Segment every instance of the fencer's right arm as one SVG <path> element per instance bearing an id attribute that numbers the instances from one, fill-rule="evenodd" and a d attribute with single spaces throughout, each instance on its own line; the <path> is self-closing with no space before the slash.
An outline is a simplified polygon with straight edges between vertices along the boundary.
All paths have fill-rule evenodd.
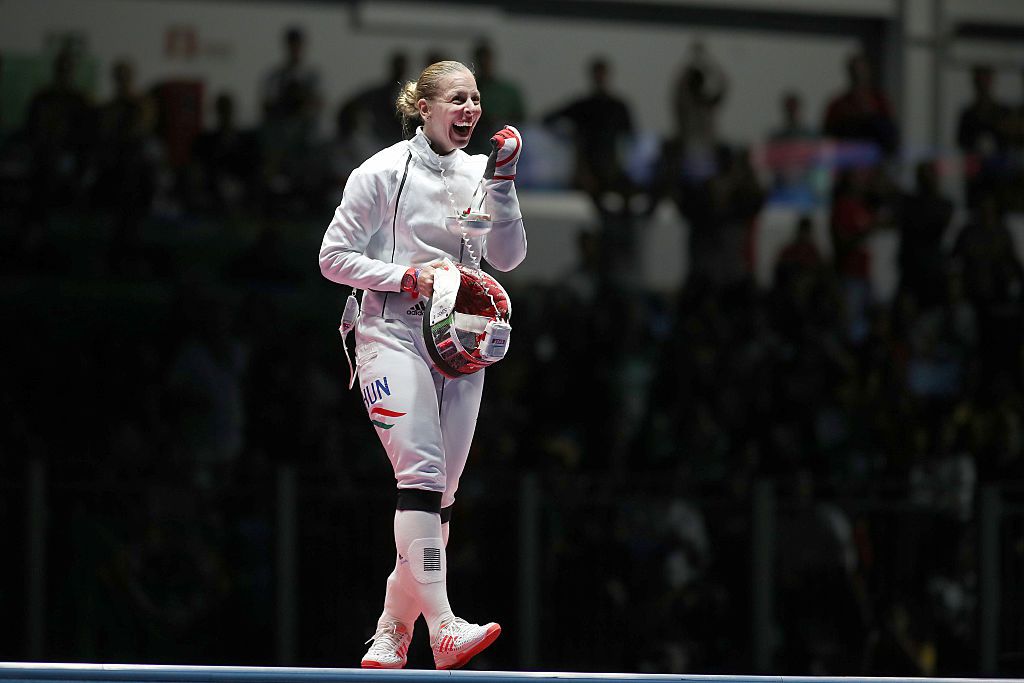
<path id="1" fill-rule="evenodd" d="M 371 239 L 382 223 L 382 216 L 388 204 L 386 187 L 378 176 L 365 172 L 360 168 L 352 172 L 345 187 L 343 197 L 325 234 L 320 251 L 319 260 L 321 272 L 327 279 L 359 289 L 383 291 L 400 291 L 402 278 L 407 266 L 382 261 L 368 257 L 364 252 Z"/>

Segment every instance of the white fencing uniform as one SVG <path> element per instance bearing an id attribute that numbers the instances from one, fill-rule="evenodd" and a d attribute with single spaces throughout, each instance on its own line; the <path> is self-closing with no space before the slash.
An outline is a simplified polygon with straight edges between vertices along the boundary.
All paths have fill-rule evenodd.
<path id="1" fill-rule="evenodd" d="M 467 264 L 481 257 L 497 270 L 510 271 L 526 257 L 526 237 L 514 184 L 509 180 L 487 180 L 485 209 L 495 223 L 490 233 L 465 242 L 444 228 L 444 218 L 466 208 L 485 170 L 487 157 L 456 150 L 439 158 L 419 128 L 413 139 L 398 143 L 372 156 L 350 175 L 341 202 L 325 234 L 319 257 L 322 274 L 331 280 L 365 290 L 356 331 L 356 358 L 362 396 L 369 416 L 392 463 L 399 489 L 420 489 L 442 493 L 442 507 L 450 506 L 469 452 L 483 388 L 484 370 L 452 381 L 443 377 L 433 366 L 425 346 L 422 329 L 423 299 L 401 292 L 401 279 L 409 266 L 423 267 L 446 257 Z"/>

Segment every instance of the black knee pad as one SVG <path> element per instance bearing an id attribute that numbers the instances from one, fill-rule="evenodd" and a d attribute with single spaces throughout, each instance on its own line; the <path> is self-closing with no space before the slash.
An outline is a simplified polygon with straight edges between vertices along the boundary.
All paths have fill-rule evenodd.
<path id="1" fill-rule="evenodd" d="M 420 489 L 400 489 L 397 490 L 396 510 L 412 510 L 440 514 L 441 512 L 441 501 L 442 493 Z"/>

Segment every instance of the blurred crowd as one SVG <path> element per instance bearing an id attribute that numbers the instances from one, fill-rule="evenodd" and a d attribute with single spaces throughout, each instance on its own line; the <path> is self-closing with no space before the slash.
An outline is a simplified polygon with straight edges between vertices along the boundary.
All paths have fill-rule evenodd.
<path id="1" fill-rule="evenodd" d="M 502 76 L 486 42 L 460 58 L 475 68 L 485 112 L 469 151 L 487 151 L 487 136 L 505 123 L 536 125 L 573 149 L 569 186 L 592 198 L 595 220 L 578 231 L 576 266 L 556 284 L 509 287 L 516 304 L 515 349 L 489 376 L 469 475 L 454 520 L 488 539 L 488 491 L 508 487 L 525 471 L 542 476 L 543 666 L 582 670 L 741 672 L 750 668 L 749 501 L 756 481 L 773 480 L 779 499 L 774 673 L 955 675 L 972 673 L 978 649 L 976 493 L 982 485 L 1024 483 L 1024 379 L 1021 354 L 1024 274 L 1009 224 L 1024 198 L 1024 106 L 995 99 L 992 68 L 978 66 L 955 133 L 965 184 L 956 198 L 942 191 L 949 155 L 906 162 L 893 110 L 867 55 L 854 55 L 824 112 L 812 122 L 797 90 L 780 94 L 780 125 L 756 150 L 730 143 L 717 124 L 730 80 L 705 45 L 695 42 L 672 89 L 673 132 L 639 165 L 630 150 L 637 131 L 629 103 L 615 93 L 611 59 L 594 58 L 579 96 L 548 112 L 531 112 L 518 85 Z M 387 499 L 368 498 L 391 474 L 355 392 L 345 392 L 346 368 L 334 330 L 346 291 L 322 280 L 313 259 L 349 172 L 370 154 L 404 136 L 392 107 L 399 83 L 416 73 L 406 52 L 392 54 L 381 80 L 338 104 L 330 137 L 317 133 L 329 104 L 299 28 L 283 33 L 283 56 L 260 83 L 261 121 L 241 127 L 232 93 L 212 93 L 214 125 L 203 126 L 201 89 L 173 82 L 142 89 L 129 58 L 112 64 L 113 97 L 100 103 L 76 86 L 74 50 L 58 53 L 51 82 L 32 96 L 23 124 L 0 138 L 0 243 L 8 361 L 1 369 L 0 480 L 17 480 L 32 457 L 46 460 L 59 528 L 52 559 L 74 569 L 50 588 L 75 616 L 51 633 L 51 647 L 64 657 L 271 664 L 275 475 L 281 464 L 296 466 L 305 489 L 301 577 L 313 588 L 302 595 L 302 662 L 351 667 L 377 605 L 340 592 L 333 578 L 353 561 L 373 596 L 387 570 L 371 565 L 368 537 L 388 538 Z M 668 201 L 686 221 L 689 268 L 677 292 L 643 289 L 634 266 L 654 209 Z M 751 244 L 767 208 L 798 207 L 792 238 L 774 255 L 770 285 L 755 281 Z M 479 576 L 474 595 L 494 590 L 495 576 L 518 577 L 508 540 L 452 551 L 453 570 L 471 574 L 482 556 L 509 560 Z M 871 239 L 886 230 L 899 234 L 898 289 L 884 297 L 873 286 Z M 484 598 L 515 624 L 515 596 Z M 516 668 L 512 645 L 484 664 Z M 827 245 L 815 237 L 814 210 L 825 216 Z"/>

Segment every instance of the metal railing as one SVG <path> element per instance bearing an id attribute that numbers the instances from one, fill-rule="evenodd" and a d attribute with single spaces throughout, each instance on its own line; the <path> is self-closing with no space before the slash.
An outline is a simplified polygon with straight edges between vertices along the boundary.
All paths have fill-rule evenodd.
<path id="1" fill-rule="evenodd" d="M 4 527 L 23 529 L 23 551 L 9 554 L 7 568 L 21 564 L 23 594 L 11 592 L 1 610 L 22 609 L 23 632 L 8 638 L 6 659 L 86 661 L 110 655 L 85 623 L 73 628 L 63 625 L 76 608 L 67 597 L 84 600 L 79 587 L 95 592 L 88 604 L 134 601 L 146 621 L 154 598 L 138 585 L 139 577 L 161 572 L 162 565 L 124 568 L 122 563 L 138 562 L 140 535 L 183 534 L 182 543 L 216 596 L 223 566 L 201 567 L 203 562 L 223 565 L 235 561 L 245 566 L 245 579 L 231 578 L 233 589 L 247 585 L 251 602 L 236 599 L 256 635 L 246 663 L 288 664 L 348 661 L 330 647 L 338 640 L 358 642 L 357 632 L 375 619 L 391 546 L 387 533 L 391 499 L 387 489 L 368 493 L 355 486 L 340 490 L 283 464 L 265 486 L 231 491 L 190 513 L 172 512 L 148 527 L 139 523 L 149 509 L 191 505 L 187 486 L 150 500 L 152 484 L 115 482 L 71 483 L 55 481 L 38 458 L 26 468 L 23 481 L 0 482 L 0 488 L 22 502 L 23 519 L 4 519 Z M 657 519 L 679 502 L 686 502 L 708 528 L 710 553 L 722 553 L 722 545 L 734 546 L 716 567 L 729 569 L 731 578 L 719 578 L 720 588 L 731 594 L 736 660 L 723 666 L 763 673 L 778 670 L 780 611 L 786 608 L 779 586 L 780 542 L 789 531 L 795 503 L 779 494 L 773 482 L 757 481 L 749 495 L 728 500 L 684 497 L 665 490 L 644 494 L 642 484 L 617 494 L 614 484 L 565 488 L 560 480 L 530 472 L 513 481 L 465 481 L 453 527 L 462 541 L 450 557 L 460 575 L 478 576 L 480 562 L 500 563 L 507 586 L 506 594 L 473 599 L 513 620 L 515 645 L 498 664 L 527 670 L 573 663 L 553 655 L 559 632 L 555 624 L 569 617 L 574 584 L 564 576 L 588 571 L 594 575 L 582 583 L 598 585 L 604 573 L 630 590 L 664 580 L 644 569 L 611 570 L 586 553 L 603 546 L 600 535 L 626 523 L 625 538 L 647 543 L 646 519 Z M 1022 650 L 1021 606 L 1024 602 L 1024 504 L 1008 501 L 998 486 L 985 486 L 978 492 L 975 516 L 964 524 L 977 552 L 972 673 L 989 676 L 1019 671 L 1013 657 Z M 928 519 L 936 513 L 910 501 L 854 500 L 846 506 L 854 515 L 874 515 L 879 529 L 915 515 Z M 146 662 L 182 653 L 202 663 L 227 663 L 231 650 L 191 651 L 179 652 L 141 649 L 136 656 Z M 203 548 L 189 547 L 189 525 L 205 525 L 212 517 L 220 526 Z M 582 661 L 600 653 L 601 641 L 574 653 Z M 103 543 L 118 523 L 128 544 Z M 173 562 L 174 546 L 156 548 L 162 562 Z M 584 529 L 581 521 L 592 518 L 599 527 L 597 537 Z M 657 605 L 661 596 L 654 590 L 645 605 Z M 208 594 L 191 602 L 208 609 Z M 715 525 L 730 525 L 728 537 L 716 531 Z M 166 585 L 150 593 L 162 600 Z M 323 644 L 309 640 L 327 631 Z M 233 629 L 236 622 L 226 617 L 222 626 Z M 499 592 L 497 579 L 485 591 Z M 120 650 L 132 657 L 131 642 Z M 87 553 L 103 556 L 90 564 Z M 129 578 L 110 578 L 120 570 Z M 704 575 L 717 570 L 704 565 Z"/>

